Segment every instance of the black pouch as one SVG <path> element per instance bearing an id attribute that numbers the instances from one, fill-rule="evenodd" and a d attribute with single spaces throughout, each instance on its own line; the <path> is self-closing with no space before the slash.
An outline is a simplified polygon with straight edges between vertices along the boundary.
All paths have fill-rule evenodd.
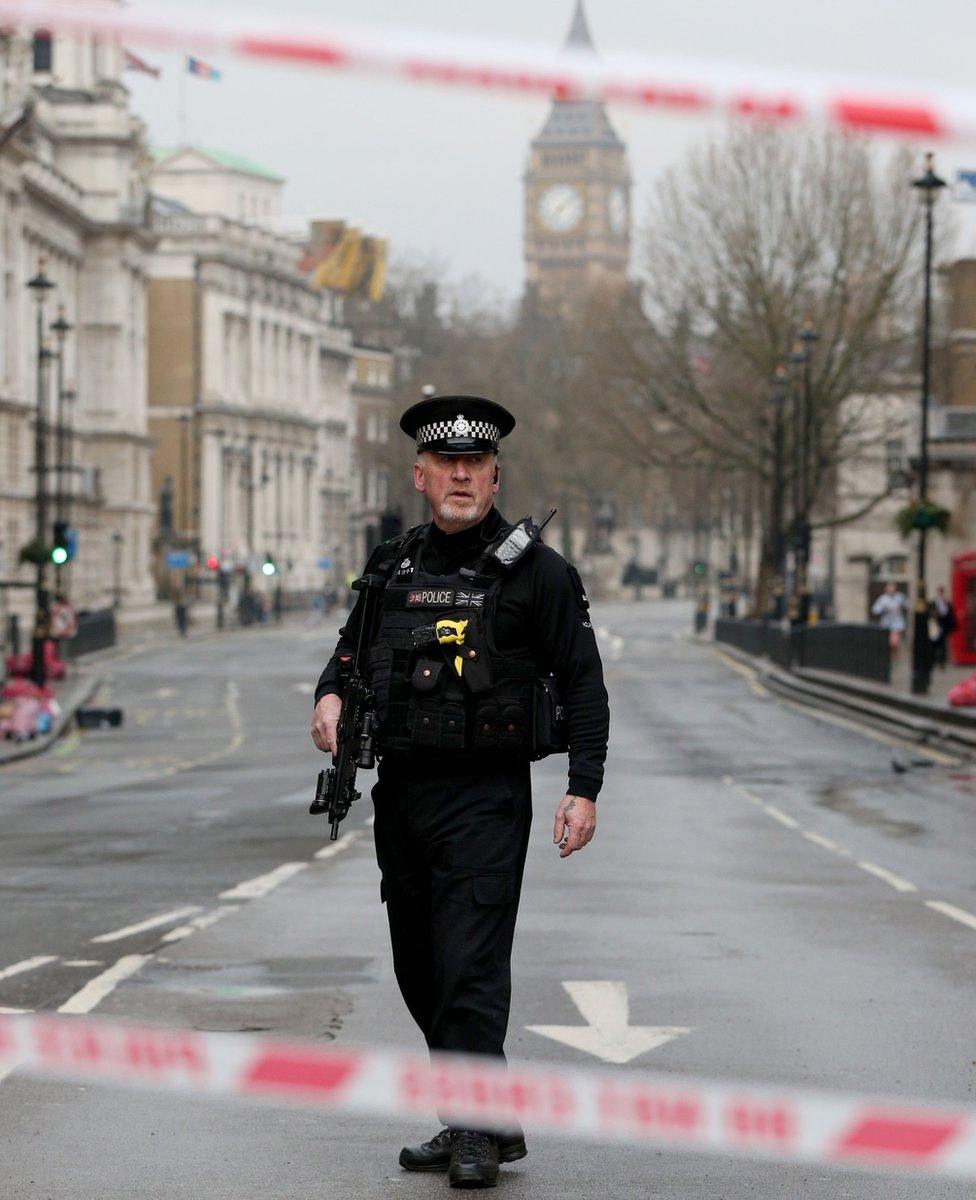
<path id="1" fill-rule="evenodd" d="M 529 734 L 526 709 L 523 705 L 514 701 L 504 701 L 501 706 L 498 745 L 500 749 L 511 750 L 528 749 Z"/>
<path id="2" fill-rule="evenodd" d="M 555 676 L 548 676 L 534 680 L 534 720 L 532 752 L 531 756 L 533 760 L 539 760 L 551 754 L 565 753 L 568 749 L 565 708 Z"/>
<path id="3" fill-rule="evenodd" d="M 438 743 L 441 709 L 441 698 L 436 696 L 415 697 L 410 707 L 408 718 L 411 745 L 421 747 L 436 747 Z"/>
<path id="4" fill-rule="evenodd" d="M 474 713 L 472 744 L 475 749 L 493 749 L 498 747 L 501 718 L 501 708 L 495 700 L 486 700 L 478 704 Z"/>
<path id="5" fill-rule="evenodd" d="M 411 678 L 411 683 L 414 690 L 424 694 L 434 692 L 438 687 L 445 664 L 433 659 L 421 658 L 416 663 Z"/>
<path id="6" fill-rule="evenodd" d="M 465 745 L 465 708 L 462 700 L 444 698 L 441 703 L 440 712 L 438 746 L 443 749 L 463 749 Z"/>

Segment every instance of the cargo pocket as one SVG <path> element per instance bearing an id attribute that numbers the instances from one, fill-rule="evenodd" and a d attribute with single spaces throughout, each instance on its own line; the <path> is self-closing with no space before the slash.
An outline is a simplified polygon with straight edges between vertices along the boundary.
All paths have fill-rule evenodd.
<path id="1" fill-rule="evenodd" d="M 415 697 L 410 707 L 409 720 L 412 746 L 431 747 L 437 746 L 441 705 L 439 697 Z"/>
<path id="2" fill-rule="evenodd" d="M 510 903 L 515 897 L 515 879 L 513 875 L 504 875 L 483 875 L 473 877 L 472 882 L 473 897 L 476 904 L 487 906 L 498 906 Z"/>
<path id="3" fill-rule="evenodd" d="M 465 745 L 465 711 L 463 703 L 449 700 L 442 703 L 440 711 L 440 731 L 438 743 L 439 747 L 445 749 L 463 749 Z"/>

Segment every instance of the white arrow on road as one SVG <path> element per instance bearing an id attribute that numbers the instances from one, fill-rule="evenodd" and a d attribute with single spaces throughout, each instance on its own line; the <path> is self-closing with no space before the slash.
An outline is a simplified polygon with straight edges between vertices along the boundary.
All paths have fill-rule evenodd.
<path id="1" fill-rule="evenodd" d="M 623 1064 L 680 1036 L 691 1032 L 691 1027 L 646 1027 L 629 1025 L 629 1003 L 626 983 L 618 981 L 564 981 L 562 985 L 589 1024 L 581 1026 L 529 1025 L 527 1029 L 595 1056 L 609 1063 Z"/>

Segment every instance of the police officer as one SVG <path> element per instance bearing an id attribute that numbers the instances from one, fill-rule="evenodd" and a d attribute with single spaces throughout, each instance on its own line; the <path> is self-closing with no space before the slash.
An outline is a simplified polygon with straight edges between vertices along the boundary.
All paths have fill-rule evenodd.
<path id="1" fill-rule="evenodd" d="M 593 836 L 609 731 L 608 701 L 586 596 L 576 569 L 538 539 L 538 528 L 528 519 L 511 526 L 493 505 L 500 486 L 497 443 L 514 429 L 515 418 L 499 404 L 475 396 L 427 398 L 404 413 L 399 427 L 416 442 L 413 486 L 427 497 L 432 520 L 375 549 L 365 570 L 386 580 L 370 651 L 370 682 L 376 697 L 380 765 L 373 793 L 375 842 L 392 939 L 394 967 L 401 992 L 430 1049 L 502 1056 L 510 1005 L 510 960 L 531 818 L 530 761 L 569 747 L 569 779 L 555 813 L 554 840 L 563 859 L 585 847 Z M 451 1186 L 494 1186 L 500 1165 L 526 1156 L 521 1130 L 500 1134 L 453 1128 L 399 1154 L 401 1167 L 418 1171 L 448 1171 Z M 357 601 L 316 689 L 311 734 L 319 749 L 335 753 L 341 698 L 338 658 L 354 651 L 362 609 Z"/>

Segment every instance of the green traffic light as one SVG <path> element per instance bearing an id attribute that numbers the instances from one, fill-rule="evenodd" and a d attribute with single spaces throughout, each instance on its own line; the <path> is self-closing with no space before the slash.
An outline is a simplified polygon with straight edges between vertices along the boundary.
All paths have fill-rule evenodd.
<path id="1" fill-rule="evenodd" d="M 51 552 L 51 560 L 56 565 L 62 565 L 68 561 L 68 552 L 66 547 L 62 546 L 54 546 Z"/>
<path id="2" fill-rule="evenodd" d="M 270 560 L 264 562 L 262 568 L 263 574 L 267 576 L 275 575 L 276 571 L 276 565 Z"/>

